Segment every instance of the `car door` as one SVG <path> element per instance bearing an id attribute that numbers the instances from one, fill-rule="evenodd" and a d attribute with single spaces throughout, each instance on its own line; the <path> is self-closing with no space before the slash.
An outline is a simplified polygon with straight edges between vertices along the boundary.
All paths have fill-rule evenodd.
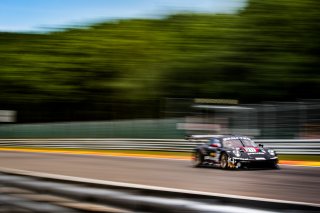
<path id="1" fill-rule="evenodd" d="M 219 139 L 215 138 L 213 138 L 209 140 L 208 143 L 207 150 L 208 148 L 207 154 L 208 152 L 208 156 L 210 156 L 210 160 L 214 160 L 212 161 L 218 162 L 218 160 L 220 156 L 221 147 L 221 143 Z"/>

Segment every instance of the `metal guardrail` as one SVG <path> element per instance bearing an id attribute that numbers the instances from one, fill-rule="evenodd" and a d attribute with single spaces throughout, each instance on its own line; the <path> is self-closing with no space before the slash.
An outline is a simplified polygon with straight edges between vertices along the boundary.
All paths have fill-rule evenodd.
<path id="1" fill-rule="evenodd" d="M 2 208 L 11 208 L 12 212 L 20 212 L 19 209 L 23 212 L 46 212 L 50 213 L 63 212 L 69 213 L 88 212 L 165 212 L 171 213 L 190 212 L 222 213 L 239 212 L 255 212 L 259 213 L 278 212 L 318 212 L 320 208 L 319 204 L 277 200 L 220 194 L 149 186 L 97 180 L 66 176 L 24 171 L 4 168 L 0 168 L 0 184 L 6 188 L 0 187 L 0 213 Z"/>
<path id="2" fill-rule="evenodd" d="M 0 147 L 33 147 L 56 148 L 71 148 L 82 149 L 105 150 L 143 150 L 166 151 L 189 152 L 200 142 L 183 140 L 181 139 L 125 139 L 127 138 L 119 139 L 98 139 L 93 139 L 0 139 Z M 266 147 L 274 149 L 280 154 L 299 154 L 312 155 L 310 154 L 319 155 L 320 153 L 320 139 L 310 139 L 306 140 L 296 139 L 258 139 L 254 142 L 263 144 Z"/>

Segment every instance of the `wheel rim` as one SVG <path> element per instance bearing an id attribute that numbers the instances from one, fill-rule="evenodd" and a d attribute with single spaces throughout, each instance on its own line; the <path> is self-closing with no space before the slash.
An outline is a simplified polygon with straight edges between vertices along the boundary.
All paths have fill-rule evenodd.
<path id="1" fill-rule="evenodd" d="M 224 153 L 223 156 L 221 158 L 221 166 L 222 168 L 226 168 L 227 166 L 227 157 Z"/>

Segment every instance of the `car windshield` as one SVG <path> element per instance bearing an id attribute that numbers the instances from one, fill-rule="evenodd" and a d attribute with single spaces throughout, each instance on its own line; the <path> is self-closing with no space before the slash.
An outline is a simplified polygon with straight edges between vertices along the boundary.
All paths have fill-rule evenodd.
<path id="1" fill-rule="evenodd" d="M 226 138 L 224 139 L 223 140 L 223 146 L 229 148 L 233 148 L 246 147 L 251 146 L 256 147 L 256 145 L 253 141 L 248 138 Z"/>
<path id="2" fill-rule="evenodd" d="M 229 140 L 224 140 L 223 142 L 223 146 L 228 148 L 232 148 L 243 147 L 243 145 L 239 139 L 231 139 Z"/>
<path id="3" fill-rule="evenodd" d="M 249 139 L 243 139 L 241 140 L 244 145 L 245 146 L 249 146 L 256 147 L 256 144 L 254 143 L 255 142 Z"/>

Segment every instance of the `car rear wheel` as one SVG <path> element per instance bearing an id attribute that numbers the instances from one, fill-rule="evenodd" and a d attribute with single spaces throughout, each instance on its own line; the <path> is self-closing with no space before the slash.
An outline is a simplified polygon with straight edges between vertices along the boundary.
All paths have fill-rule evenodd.
<path id="1" fill-rule="evenodd" d="M 220 163 L 220 167 L 223 169 L 228 169 L 229 168 L 228 161 L 228 155 L 225 153 L 224 152 L 221 156 Z"/>
<path id="2" fill-rule="evenodd" d="M 198 167 L 202 165 L 203 161 L 202 155 L 198 152 L 194 152 L 193 155 L 192 163 L 194 167 Z"/>

